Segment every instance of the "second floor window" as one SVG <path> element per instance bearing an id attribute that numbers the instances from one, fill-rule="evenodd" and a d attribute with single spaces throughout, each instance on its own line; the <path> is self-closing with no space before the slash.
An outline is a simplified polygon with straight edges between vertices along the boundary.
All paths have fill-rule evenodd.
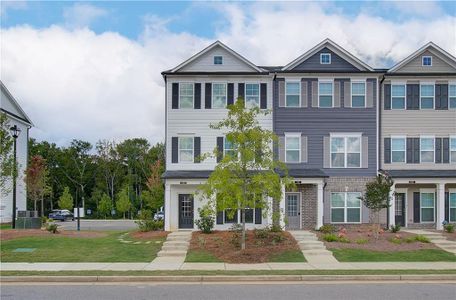
<path id="1" fill-rule="evenodd" d="M 352 107 L 365 107 L 365 82 L 352 82 Z"/>
<path id="2" fill-rule="evenodd" d="M 179 162 L 193 162 L 194 160 L 194 147 L 193 143 L 194 141 L 193 137 L 179 137 Z"/>
<path id="3" fill-rule="evenodd" d="M 226 84 L 224 83 L 213 83 L 212 86 L 212 108 L 224 108 L 226 107 L 227 97 L 227 91 Z"/>
<path id="4" fill-rule="evenodd" d="M 258 107 L 260 106 L 260 93 L 259 84 L 245 84 L 245 100 L 246 106 L 247 108 Z"/>
<path id="5" fill-rule="evenodd" d="M 406 139 L 404 138 L 391 138 L 391 162 L 396 163 L 401 163 L 405 162 L 406 150 Z"/>
<path id="6" fill-rule="evenodd" d="M 235 153 L 235 151 L 233 143 L 231 142 L 225 137 L 224 140 L 224 155 L 228 155 L 234 157 Z"/>
<path id="7" fill-rule="evenodd" d="M 180 83 L 179 86 L 179 108 L 193 108 L 193 99 L 194 95 L 193 88 L 193 84 L 191 83 Z"/>
<path id="8" fill-rule="evenodd" d="M 420 138 L 420 154 L 421 162 L 434 162 L 435 153 L 434 152 L 434 138 Z"/>
<path id="9" fill-rule="evenodd" d="M 421 85 L 420 90 L 420 108 L 423 109 L 433 109 L 434 107 L 434 85 Z"/>
<path id="10" fill-rule="evenodd" d="M 331 168 L 359 168 L 361 165 L 361 137 L 357 136 L 350 136 L 342 137 L 336 136 L 331 138 Z"/>
<path id="11" fill-rule="evenodd" d="M 333 107 L 333 83 L 331 82 L 319 82 L 319 107 Z"/>
<path id="12" fill-rule="evenodd" d="M 391 88 L 391 108 L 394 109 L 405 109 L 405 98 L 406 92 L 405 94 L 406 89 L 405 85 L 392 85 Z"/>
<path id="13" fill-rule="evenodd" d="M 456 163 L 456 137 L 452 137 L 451 139 L 450 137 L 450 162 L 455 163 Z"/>
<path id="14" fill-rule="evenodd" d="M 299 107 L 300 103 L 300 83 L 298 82 L 287 82 L 286 85 L 286 107 Z"/>
<path id="15" fill-rule="evenodd" d="M 456 109 L 456 85 L 449 85 L 449 108 L 452 109 Z"/>
<path id="16" fill-rule="evenodd" d="M 286 136 L 285 139 L 285 151 L 286 155 L 285 159 L 287 163 L 299 163 L 300 161 L 300 136 Z"/>

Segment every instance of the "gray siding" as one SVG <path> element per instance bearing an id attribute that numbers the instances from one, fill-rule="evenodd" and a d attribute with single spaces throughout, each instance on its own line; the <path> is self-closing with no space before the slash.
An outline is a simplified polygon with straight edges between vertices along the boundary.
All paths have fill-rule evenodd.
<path id="1" fill-rule="evenodd" d="M 413 59 L 399 69 L 394 72 L 399 73 L 415 73 L 413 72 L 421 73 L 444 72 L 455 72 L 456 69 L 447 63 L 431 52 L 431 51 L 427 50 L 422 54 Z M 422 66 L 422 56 L 432 56 L 432 66 Z"/>
<path id="2" fill-rule="evenodd" d="M 304 61 L 295 67 L 294 66 L 293 70 L 300 71 L 308 70 L 313 71 L 331 71 L 338 72 L 351 71 L 351 72 L 360 70 L 354 66 L 326 47 L 321 50 Z M 320 64 L 320 53 L 331 53 L 331 64 Z"/>

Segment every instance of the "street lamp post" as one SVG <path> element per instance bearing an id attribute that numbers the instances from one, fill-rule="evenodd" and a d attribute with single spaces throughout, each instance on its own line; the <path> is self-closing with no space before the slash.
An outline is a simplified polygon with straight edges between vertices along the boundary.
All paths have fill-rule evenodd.
<path id="1" fill-rule="evenodd" d="M 17 138 L 18 138 L 21 131 L 21 130 L 17 125 L 13 125 L 15 126 L 10 127 L 10 132 L 14 140 L 13 147 L 14 156 L 13 163 L 13 193 L 12 214 L 12 228 L 15 229 L 16 221 L 16 188 L 17 168 L 17 161 L 16 157 L 17 147 Z"/>

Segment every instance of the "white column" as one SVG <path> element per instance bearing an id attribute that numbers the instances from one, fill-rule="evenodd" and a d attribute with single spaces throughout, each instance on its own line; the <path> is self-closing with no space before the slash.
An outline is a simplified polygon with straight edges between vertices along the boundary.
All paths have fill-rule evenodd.
<path id="1" fill-rule="evenodd" d="M 170 231 L 171 223 L 171 186 L 169 183 L 165 182 L 165 204 L 164 202 L 165 210 L 165 231 Z"/>
<path id="2" fill-rule="evenodd" d="M 391 226 L 395 225 L 395 186 L 394 184 L 391 188 L 390 194 L 389 197 L 390 202 L 389 213 L 389 226 Z M 405 207 L 404 209 L 406 209 Z"/>
<path id="3" fill-rule="evenodd" d="M 323 196 L 324 198 L 323 187 L 323 183 L 318 183 L 317 186 L 317 216 L 316 229 L 318 229 L 323 225 L 324 207 Z"/>
<path id="4" fill-rule="evenodd" d="M 441 183 L 437 184 L 437 201 L 436 205 L 437 209 L 436 229 L 438 230 L 442 230 L 443 229 L 443 225 L 442 223 L 445 219 L 445 185 L 442 181 Z"/>
<path id="5" fill-rule="evenodd" d="M 282 194 L 279 207 L 280 215 L 280 226 L 283 228 L 285 228 L 285 212 L 286 214 L 285 207 L 285 185 L 282 185 Z"/>

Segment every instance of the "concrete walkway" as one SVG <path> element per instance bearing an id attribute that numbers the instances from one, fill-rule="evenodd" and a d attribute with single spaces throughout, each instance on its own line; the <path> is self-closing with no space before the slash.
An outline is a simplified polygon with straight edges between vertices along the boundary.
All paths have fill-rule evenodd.
<path id="1" fill-rule="evenodd" d="M 307 261 L 311 264 L 337 264 L 340 263 L 336 260 L 331 251 L 327 250 L 323 242 L 319 241 L 316 235 L 312 232 L 303 230 L 297 231 L 289 231 L 291 235 L 295 238 L 303 254 Z"/>
<path id="2" fill-rule="evenodd" d="M 424 236 L 430 239 L 430 241 L 438 247 L 446 251 L 451 253 L 456 254 L 456 242 L 448 240 L 444 235 L 438 232 L 425 230 L 417 229 L 402 229 L 402 231 Z"/>
<path id="3" fill-rule="evenodd" d="M 176 231 L 178 232 L 173 232 L 168 235 L 166 240 L 163 244 L 162 248 L 157 254 L 157 258 L 153 260 L 150 265 L 145 266 L 146 270 L 152 269 L 161 270 L 175 270 L 180 268 L 184 263 L 192 234 L 192 231 Z"/>

